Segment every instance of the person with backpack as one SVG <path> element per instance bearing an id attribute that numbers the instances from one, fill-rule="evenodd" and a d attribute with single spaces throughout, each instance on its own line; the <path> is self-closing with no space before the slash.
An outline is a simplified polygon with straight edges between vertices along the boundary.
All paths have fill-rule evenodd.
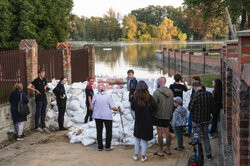
<path id="1" fill-rule="evenodd" d="M 69 130 L 64 127 L 64 117 L 66 109 L 66 106 L 67 98 L 64 85 L 67 83 L 67 78 L 63 77 L 62 76 L 59 82 L 55 88 L 53 90 L 54 95 L 55 93 L 58 109 L 58 113 L 59 111 L 58 117 L 59 131 Z"/>
<path id="2" fill-rule="evenodd" d="M 187 110 L 186 108 L 182 106 L 182 101 L 181 97 L 175 97 L 174 100 L 174 106 L 176 107 L 173 114 L 172 121 L 172 125 L 174 128 L 176 135 L 178 146 L 173 149 L 175 150 L 180 150 L 184 149 L 183 142 L 183 126 L 186 125 L 187 121 Z"/>
<path id="3" fill-rule="evenodd" d="M 16 140 L 19 141 L 24 139 L 23 130 L 24 126 L 24 122 L 27 121 L 27 116 L 22 116 L 18 111 L 18 105 L 21 100 L 26 104 L 30 103 L 29 102 L 29 100 L 27 96 L 22 92 L 23 90 L 23 84 L 20 82 L 19 82 L 14 85 L 14 90 L 10 95 L 9 101 L 11 104 L 11 113 L 12 117 L 15 127 L 17 133 L 17 137 Z"/>
<path id="4" fill-rule="evenodd" d="M 158 151 L 154 153 L 154 155 L 159 156 L 164 156 L 163 152 L 164 153 L 168 155 L 171 155 L 170 151 L 171 139 L 169 129 L 170 124 L 170 120 L 172 115 L 174 105 L 173 102 L 173 93 L 170 89 L 165 86 L 166 84 L 166 78 L 164 77 L 160 77 L 157 82 L 158 88 L 154 91 L 153 96 L 155 101 L 157 105 L 157 109 L 153 114 L 153 125 L 156 126 L 157 130 L 158 138 Z M 163 132 L 164 132 L 166 136 L 167 144 L 166 150 L 163 151 Z"/>
<path id="5" fill-rule="evenodd" d="M 146 153 L 147 148 L 149 140 L 153 139 L 153 129 L 152 118 L 152 114 L 157 108 L 156 104 L 153 97 L 149 94 L 148 87 L 145 81 L 139 81 L 139 82 L 132 98 L 131 105 L 132 110 L 135 111 L 134 135 L 135 137 L 134 153 L 133 160 L 137 161 L 140 148 L 140 143 L 142 143 L 142 148 L 141 152 L 142 156 L 141 157 L 141 161 L 144 162 L 147 160 Z"/>

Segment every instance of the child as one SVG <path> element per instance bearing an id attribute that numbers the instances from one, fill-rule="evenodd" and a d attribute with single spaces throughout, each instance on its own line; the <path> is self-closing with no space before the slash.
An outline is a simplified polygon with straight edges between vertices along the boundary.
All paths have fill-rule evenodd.
<path id="1" fill-rule="evenodd" d="M 172 126 L 173 126 L 175 131 L 178 144 L 178 146 L 173 149 L 175 150 L 180 150 L 184 149 L 183 142 L 183 126 L 186 125 L 187 121 L 187 110 L 182 105 L 182 99 L 179 97 L 175 97 L 174 100 L 174 106 L 177 108 L 174 111 L 172 119 Z"/>
<path id="2" fill-rule="evenodd" d="M 184 80 L 180 74 L 175 74 L 174 76 L 174 80 L 175 80 L 174 84 L 172 84 L 170 85 L 170 89 L 173 91 L 174 97 L 179 97 L 183 98 L 183 91 L 185 91 L 185 93 L 188 89 L 188 88 Z M 179 83 L 182 82 L 183 82 L 183 84 Z"/>
<path id="3" fill-rule="evenodd" d="M 131 102 L 133 94 L 134 94 L 137 84 L 137 81 L 135 77 L 134 76 L 134 71 L 131 69 L 127 71 L 127 76 L 128 74 L 127 81 L 127 88 L 129 92 L 129 101 Z M 131 109 L 131 114 L 133 118 L 134 119 L 135 119 L 135 115 L 133 111 Z"/>

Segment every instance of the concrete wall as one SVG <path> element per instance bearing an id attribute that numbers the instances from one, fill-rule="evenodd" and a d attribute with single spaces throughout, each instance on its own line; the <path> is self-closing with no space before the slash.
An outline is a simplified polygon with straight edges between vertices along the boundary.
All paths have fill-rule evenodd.
<path id="1" fill-rule="evenodd" d="M 8 130 L 13 129 L 14 129 L 13 121 L 12 118 L 10 108 L 10 104 L 8 103 L 4 103 L 6 104 L 1 104 L 0 107 L 0 142 L 2 142 L 8 139 L 8 133 L 7 135 Z M 35 118 L 35 100 L 33 96 L 32 98 L 30 98 L 29 106 L 30 110 L 30 115 L 28 115 L 27 120 L 24 125 L 24 130 L 29 130 L 34 129 L 35 125 L 34 124 L 35 120 L 34 116 Z M 47 98 L 48 102 L 47 109 L 50 107 L 51 95 L 49 94 L 47 94 Z"/>

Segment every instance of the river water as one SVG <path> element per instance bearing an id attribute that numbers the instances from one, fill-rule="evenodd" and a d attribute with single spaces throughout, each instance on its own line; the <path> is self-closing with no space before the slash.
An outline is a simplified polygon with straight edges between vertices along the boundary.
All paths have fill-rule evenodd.
<path id="1" fill-rule="evenodd" d="M 202 50 L 202 48 L 211 49 L 216 49 L 221 48 L 223 42 L 205 42 L 198 41 L 194 42 L 184 42 L 180 43 L 176 42 L 161 42 L 139 43 L 113 42 L 69 42 L 73 48 L 82 48 L 86 44 L 91 44 L 95 45 L 96 62 L 95 67 L 95 72 L 96 76 L 101 77 L 120 77 L 124 78 L 127 74 L 127 70 L 132 69 L 135 71 L 135 76 L 139 78 L 153 78 L 158 77 L 163 75 L 167 77 L 167 78 L 172 77 L 168 73 L 164 73 L 159 63 L 156 59 L 156 50 L 161 50 L 164 48 L 185 49 L 189 49 Z"/>

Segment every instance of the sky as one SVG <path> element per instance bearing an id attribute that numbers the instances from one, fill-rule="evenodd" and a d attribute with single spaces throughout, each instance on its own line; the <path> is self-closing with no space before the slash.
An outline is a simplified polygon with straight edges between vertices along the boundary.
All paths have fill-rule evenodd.
<path id="1" fill-rule="evenodd" d="M 93 16 L 98 17 L 96 16 L 101 17 L 111 8 L 118 12 L 123 16 L 127 14 L 132 10 L 146 7 L 149 5 L 171 6 L 178 7 L 182 5 L 183 1 L 184 0 L 87 0 L 89 1 L 83 0 L 73 0 L 74 2 L 74 6 L 72 12 L 72 13 L 77 15 L 80 16 L 84 16 L 89 17 Z"/>

